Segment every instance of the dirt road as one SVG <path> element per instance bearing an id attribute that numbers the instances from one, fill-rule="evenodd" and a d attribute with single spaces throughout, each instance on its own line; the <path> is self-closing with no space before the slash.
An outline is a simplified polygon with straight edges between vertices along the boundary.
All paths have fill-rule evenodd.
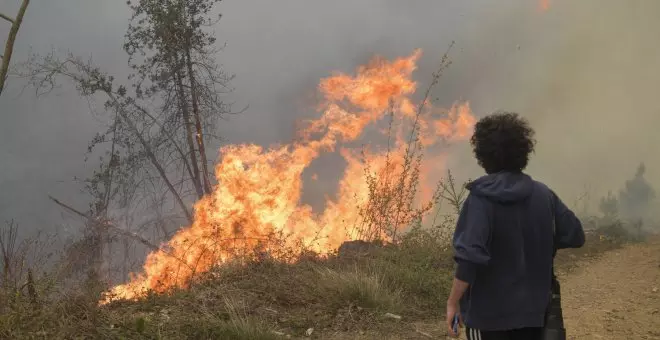
<path id="1" fill-rule="evenodd" d="M 608 251 L 594 258 L 583 258 L 568 272 L 558 272 L 562 287 L 564 317 L 569 340 L 617 340 L 660 339 L 660 238 L 656 237 L 645 243 L 627 245 L 622 248 Z M 380 340 L 409 339 L 448 339 L 442 320 L 435 319 L 424 322 L 394 324 L 393 329 L 354 334 L 338 334 L 327 338 L 334 339 L 376 339 Z M 577 260 L 578 256 L 568 256 Z"/>
<path id="2" fill-rule="evenodd" d="M 564 317 L 569 339 L 587 340 L 592 339 L 660 339 L 660 239 L 656 238 L 647 243 L 628 245 L 621 249 L 608 252 L 596 259 L 588 260 L 580 265 L 578 269 L 568 274 L 561 274 Z"/>

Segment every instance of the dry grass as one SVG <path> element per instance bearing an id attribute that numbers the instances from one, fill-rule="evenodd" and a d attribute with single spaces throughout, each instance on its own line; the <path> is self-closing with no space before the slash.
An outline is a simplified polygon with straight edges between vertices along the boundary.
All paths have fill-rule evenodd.
<path id="1" fill-rule="evenodd" d="M 324 290 L 335 296 L 335 302 L 337 306 L 354 305 L 360 308 L 397 312 L 400 310 L 402 302 L 400 292 L 391 290 L 386 284 L 384 277 L 377 273 L 366 273 L 357 267 L 353 270 L 349 271 L 339 271 L 322 267 L 317 270 L 319 277 L 319 289 Z"/>
<path id="2" fill-rule="evenodd" d="M 366 255 L 355 258 L 339 257 L 309 259 L 291 264 L 269 261 L 239 264 L 218 268 L 187 290 L 179 290 L 163 295 L 151 295 L 138 302 L 119 302 L 101 307 L 97 305 L 99 290 L 92 286 L 84 287 L 75 294 L 42 299 L 37 305 L 31 302 L 28 295 L 12 295 L 11 302 L 0 315 L 0 338 L 7 339 L 274 339 L 289 335 L 295 338 L 303 338 L 307 329 L 314 328 L 314 337 L 323 337 L 338 333 L 371 332 L 395 328 L 397 321 L 384 318 L 386 312 L 402 315 L 404 322 L 413 322 L 441 315 L 452 277 L 453 266 L 450 254 L 439 251 L 429 230 L 423 229 L 409 232 L 399 245 L 376 248 Z M 562 252 L 558 260 L 562 269 L 572 266 L 583 256 L 591 256 L 610 249 L 615 245 L 606 241 L 595 241 L 600 238 L 591 234 L 587 247 L 575 252 Z M 38 277 L 37 289 L 40 293 L 44 290 L 44 281 Z"/>
<path id="3" fill-rule="evenodd" d="M 419 239 L 432 239 L 417 237 L 403 240 L 400 245 L 377 248 L 366 255 L 355 258 L 332 256 L 325 258 L 310 258 L 289 264 L 275 261 L 252 262 L 225 266 L 215 269 L 187 290 L 179 290 L 163 295 L 151 295 L 138 302 L 119 302 L 100 307 L 97 303 L 101 289 L 90 284 L 74 294 L 45 298 L 36 306 L 31 303 L 27 295 L 14 296 L 12 305 L 0 315 L 0 338 L 21 339 L 67 339 L 90 338 L 124 339 L 271 339 L 286 334 L 296 337 L 303 336 L 308 328 L 314 328 L 317 335 L 340 331 L 377 328 L 392 321 L 383 318 L 384 313 L 397 313 L 411 320 L 420 315 L 436 314 L 442 304 L 438 302 L 446 297 L 451 268 L 450 257 L 439 253 L 436 246 L 412 243 Z"/>

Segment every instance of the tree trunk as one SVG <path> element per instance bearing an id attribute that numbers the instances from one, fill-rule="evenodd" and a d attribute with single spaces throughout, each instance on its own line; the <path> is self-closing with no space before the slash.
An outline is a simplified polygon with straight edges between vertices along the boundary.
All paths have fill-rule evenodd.
<path id="1" fill-rule="evenodd" d="M 197 89 L 197 85 L 193 68 L 190 50 L 190 31 L 186 35 L 185 58 L 190 84 L 193 113 L 195 120 L 196 135 L 197 143 L 200 154 L 202 169 L 202 173 L 204 184 L 204 190 L 206 194 L 210 194 L 212 189 L 209 178 L 208 165 L 203 136 L 204 136 L 202 128 L 200 115 Z"/>
<path id="2" fill-rule="evenodd" d="M 175 77 L 177 92 L 179 99 L 179 103 L 185 125 L 187 141 L 189 146 L 190 158 L 194 174 L 192 179 L 199 199 L 202 198 L 204 194 L 200 178 L 199 164 L 198 163 L 193 135 L 193 124 L 191 121 L 184 89 L 181 72 L 177 71 Z"/>
<path id="3" fill-rule="evenodd" d="M 4 53 L 2 56 L 2 63 L 0 66 L 0 94 L 2 93 L 7 75 L 11 58 L 13 51 L 14 43 L 23 20 L 24 15 L 27 9 L 30 0 L 24 0 L 15 19 L 11 20 L 9 17 L 3 16 L 4 19 L 9 20 L 12 24 L 6 43 Z"/>

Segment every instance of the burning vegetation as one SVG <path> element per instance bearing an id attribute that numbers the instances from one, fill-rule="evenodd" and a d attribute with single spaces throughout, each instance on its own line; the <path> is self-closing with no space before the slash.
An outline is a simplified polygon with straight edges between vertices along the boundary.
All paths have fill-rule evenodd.
<path id="1" fill-rule="evenodd" d="M 194 205 L 194 223 L 181 229 L 161 249 L 148 254 L 142 273 L 134 276 L 130 282 L 112 288 L 102 303 L 118 299 L 136 299 L 150 292 L 162 293 L 175 288 L 184 288 L 200 274 L 207 272 L 213 267 L 238 259 L 253 258 L 265 255 L 283 261 L 294 261 L 301 253 L 310 251 L 322 255 L 333 253 L 344 241 L 357 240 L 396 242 L 397 236 L 425 216 L 438 198 L 438 191 L 420 197 L 416 189 L 420 179 L 439 180 L 433 175 L 443 172 L 443 164 L 437 160 L 445 143 L 468 138 L 475 120 L 468 102 L 457 102 L 448 110 L 433 106 L 428 99 L 428 92 L 418 105 L 411 99 L 419 87 L 412 77 L 422 51 L 418 50 L 407 57 L 389 61 L 376 57 L 369 64 L 359 67 L 353 75 L 338 73 L 321 81 L 317 89 L 323 98 L 319 108 L 320 118 L 305 122 L 296 142 L 265 148 L 255 145 L 230 145 L 220 149 L 221 159 L 215 168 L 217 183 L 212 192 L 201 199 Z M 302 174 L 320 154 L 338 150 L 347 162 L 343 177 L 340 181 L 337 197 L 326 201 L 325 210 L 320 214 L 313 213 L 311 207 L 301 204 Z M 367 127 L 383 125 L 383 133 L 388 142 L 386 146 L 360 150 L 350 148 L 349 143 L 359 140 Z M 426 159 L 421 156 L 421 149 L 437 151 Z M 433 85 L 438 82 L 439 73 L 434 75 Z M 449 62 L 443 58 L 443 68 Z"/>
<path id="2" fill-rule="evenodd" d="M 539 0 L 538 5 L 540 10 L 542 11 L 546 11 L 550 9 L 551 3 L 552 0 Z"/>

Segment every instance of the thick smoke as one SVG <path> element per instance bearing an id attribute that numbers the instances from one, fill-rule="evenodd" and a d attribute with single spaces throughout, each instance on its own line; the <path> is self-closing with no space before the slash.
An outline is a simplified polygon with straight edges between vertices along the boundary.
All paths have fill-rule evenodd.
<path id="1" fill-rule="evenodd" d="M 349 11 L 347 2 L 334 2 L 322 5 L 308 3 L 295 8 L 306 15 L 290 17 L 303 33 L 274 30 L 261 43 L 290 53 L 273 56 L 281 66 L 271 73 L 266 70 L 271 64 L 254 59 L 252 65 L 226 64 L 239 75 L 237 86 L 244 93 L 254 93 L 250 96 L 251 114 L 236 120 L 231 129 L 248 130 L 257 128 L 251 115 L 272 123 L 258 138 L 262 142 L 289 139 L 294 128 L 290 118 L 313 116 L 311 97 L 317 80 L 333 69 L 349 72 L 375 53 L 389 58 L 402 55 L 416 47 L 423 47 L 424 53 L 415 77 L 423 88 L 437 65 L 437 60 L 452 40 L 457 42 L 451 54 L 453 62 L 434 94 L 442 106 L 461 98 L 470 101 L 477 116 L 499 109 L 518 111 L 529 119 L 537 131 L 538 146 L 528 170 L 536 178 L 547 182 L 570 204 L 587 193 L 590 198 L 589 211 L 596 214 L 598 198 L 621 186 L 629 175 L 629 171 L 642 161 L 647 162 L 647 179 L 652 183 L 660 180 L 660 164 L 649 147 L 660 141 L 653 128 L 660 107 L 654 99 L 660 80 L 660 49 L 655 36 L 660 27 L 655 15 L 660 9 L 660 2 L 646 1 L 629 2 L 612 0 L 552 1 L 550 9 L 541 13 L 535 1 L 506 0 L 459 2 L 420 1 L 408 4 L 392 1 L 367 1 L 354 3 Z M 227 2 L 227 20 L 223 23 L 227 29 L 247 17 L 244 23 L 260 22 L 273 27 L 282 24 L 283 17 L 265 13 L 282 13 L 275 4 L 263 4 L 261 11 L 248 13 Z M 460 178 L 472 178 L 482 173 L 473 160 L 467 143 L 452 148 L 450 164 Z M 244 78 L 250 73 L 276 76 L 283 85 L 269 91 L 256 90 L 270 84 Z M 258 45 L 234 40 L 227 50 L 227 56 L 264 50 Z M 312 200 L 332 191 L 335 183 L 331 180 L 305 189 Z M 337 174 L 330 160 L 321 169 Z M 297 42 L 286 39 L 284 34 L 299 37 Z M 250 134 L 241 134 L 240 139 L 252 138 Z"/>
<path id="2" fill-rule="evenodd" d="M 657 183 L 660 178 L 660 161 L 653 147 L 660 142 L 660 135 L 655 131 L 660 119 L 660 104 L 657 100 L 657 90 L 660 86 L 660 46 L 657 42 L 660 23 L 657 19 L 660 8 L 659 1 L 580 1 L 556 0 L 548 11 L 535 15 L 519 7 L 520 1 L 499 1 L 502 7 L 473 39 L 461 42 L 470 58 L 456 57 L 455 71 L 460 79 L 475 79 L 463 95 L 472 101 L 475 112 L 483 114 L 499 109 L 518 111 L 529 119 L 537 132 L 538 145 L 528 170 L 535 178 L 548 182 L 569 205 L 579 197 L 591 197 L 589 211 L 596 214 L 599 198 L 610 190 L 617 191 L 630 176 L 631 171 L 642 161 L 646 164 L 645 178 L 651 183 Z M 467 151 L 457 163 L 469 169 L 473 164 Z"/>
<path id="3" fill-rule="evenodd" d="M 478 116 L 500 109 L 517 111 L 529 118 L 536 130 L 539 144 L 528 171 L 536 178 L 547 182 L 569 203 L 588 190 L 593 213 L 597 211 L 597 198 L 622 187 L 633 169 L 642 161 L 646 164 L 645 177 L 652 185 L 660 180 L 660 161 L 653 148 L 660 140 L 656 130 L 660 109 L 656 94 L 660 84 L 660 47 L 658 43 L 660 0 L 553 0 L 549 9 L 540 13 L 537 1 L 503 0 L 446 1 L 424 0 L 409 2 L 386 0 L 342 1 L 274 1 L 223 1 L 219 8 L 224 15 L 216 30 L 217 38 L 228 43 L 218 57 L 229 71 L 236 73 L 235 92 L 227 98 L 250 108 L 242 115 L 223 123 L 220 133 L 231 143 L 251 141 L 262 144 L 291 140 L 296 119 L 315 116 L 313 97 L 318 80 L 333 70 L 349 72 L 377 53 L 389 58 L 407 55 L 416 47 L 425 50 L 415 77 L 423 89 L 440 56 L 453 39 L 457 43 L 451 54 L 453 62 L 434 95 L 443 107 L 458 99 L 467 99 Z M 98 129 L 97 118 L 89 114 L 87 103 L 76 96 L 75 89 L 64 87 L 48 98 L 35 99 L 30 91 L 22 93 L 20 80 L 10 81 L 13 85 L 0 100 L 0 159 L 0 219 L 16 218 L 26 230 L 50 229 L 61 220 L 60 209 L 46 199 L 48 193 L 84 207 L 88 198 L 78 194 L 72 176 L 83 177 L 96 166 L 83 163 L 86 144 Z M 127 72 L 125 55 L 120 49 L 129 14 L 124 2 L 93 2 L 78 0 L 36 3 L 29 10 L 17 42 L 16 61 L 26 56 L 30 50 L 44 54 L 54 47 L 94 58 L 99 65 L 120 77 Z M 453 147 L 449 163 L 461 180 L 481 174 L 466 142 Z M 318 176 L 329 180 L 305 189 L 307 196 L 321 197 L 335 189 L 332 175 L 341 173 L 342 163 L 333 168 L 334 160 L 327 160 Z"/>
<path id="4" fill-rule="evenodd" d="M 619 190 L 618 195 L 613 195 L 610 191 L 606 197 L 601 198 L 600 204 L 599 208 L 606 218 L 617 218 L 634 223 L 641 222 L 654 225 L 654 219 L 658 217 L 656 206 L 656 191 L 645 177 L 646 166 L 642 162 L 638 167 L 633 177 L 625 182 L 625 185 Z"/>

